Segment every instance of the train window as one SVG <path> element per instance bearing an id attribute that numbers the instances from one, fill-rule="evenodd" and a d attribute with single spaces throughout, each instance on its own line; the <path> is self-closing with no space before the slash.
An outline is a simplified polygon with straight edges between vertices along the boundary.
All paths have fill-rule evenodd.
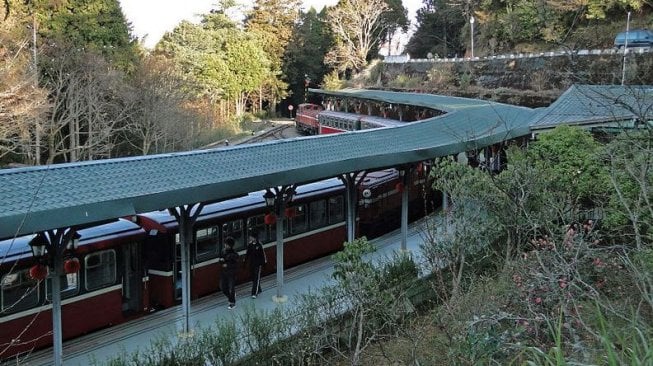
<path id="1" fill-rule="evenodd" d="M 69 274 L 62 274 L 60 277 L 60 286 L 61 298 L 67 298 L 76 295 L 79 291 L 78 279 L 79 277 L 78 273 L 71 273 Z M 51 279 L 49 277 L 46 282 L 46 299 L 51 300 L 52 290 Z"/>
<path id="2" fill-rule="evenodd" d="M 231 236 L 235 241 L 234 250 L 239 251 L 245 249 L 245 242 L 243 230 L 243 221 L 239 219 L 240 220 L 236 220 L 228 222 L 223 225 L 223 238 Z"/>
<path id="3" fill-rule="evenodd" d="M 291 235 L 302 233 L 307 231 L 307 227 L 306 206 L 304 205 L 298 205 L 300 206 L 295 206 L 290 209 L 291 216 L 288 220 Z"/>
<path id="4" fill-rule="evenodd" d="M 310 229 L 313 229 L 325 226 L 327 222 L 326 213 L 327 215 L 327 205 L 325 200 L 315 201 L 310 203 L 309 210 L 309 217 Z"/>
<path id="5" fill-rule="evenodd" d="M 258 238 L 261 243 L 268 243 L 276 240 L 276 225 L 266 225 L 264 220 L 265 214 L 249 217 L 247 220 L 247 228 L 252 231 L 258 234 Z"/>
<path id="6" fill-rule="evenodd" d="M 330 197 L 328 201 L 329 224 L 332 224 L 340 222 L 344 220 L 344 197 L 342 196 Z"/>
<path id="7" fill-rule="evenodd" d="M 85 287 L 88 291 L 93 290 L 111 285 L 116 282 L 116 254 L 114 250 L 106 250 L 90 254 L 85 257 Z"/>
<path id="8" fill-rule="evenodd" d="M 38 281 L 34 280 L 29 277 L 28 270 L 26 269 L 4 275 L 0 283 L 1 310 L 3 314 L 16 312 L 24 310 L 39 304 L 39 290 Z"/>
<path id="9" fill-rule="evenodd" d="M 204 260 L 211 258 L 217 257 L 219 254 L 219 231 L 218 227 L 210 227 L 196 230 L 196 238 L 195 245 L 196 253 L 195 253 L 197 261 Z"/>

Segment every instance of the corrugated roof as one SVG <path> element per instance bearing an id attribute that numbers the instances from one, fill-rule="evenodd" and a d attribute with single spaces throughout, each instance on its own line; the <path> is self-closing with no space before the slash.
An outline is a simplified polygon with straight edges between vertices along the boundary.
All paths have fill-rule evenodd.
<path id="1" fill-rule="evenodd" d="M 380 98 L 391 103 L 410 103 L 411 97 L 416 100 L 411 104 L 451 111 L 445 115 L 398 127 L 341 134 L 300 138 L 227 148 L 37 167 L 0 170 L 0 239 L 48 229 L 71 226 L 192 203 L 219 200 L 274 186 L 312 181 L 336 176 L 348 172 L 392 166 L 443 156 L 529 134 L 529 122 L 534 115 L 531 109 L 462 98 L 429 96 L 425 94 L 369 91 L 366 98 Z M 429 105 L 429 100 L 438 105 Z"/>
<path id="2" fill-rule="evenodd" d="M 546 108 L 538 110 L 531 124 L 533 129 L 549 129 L 561 124 L 573 125 L 592 124 L 613 124 L 616 128 L 621 123 L 643 116 L 650 116 L 653 109 L 653 86 L 589 85 L 573 85 L 552 104 Z"/>

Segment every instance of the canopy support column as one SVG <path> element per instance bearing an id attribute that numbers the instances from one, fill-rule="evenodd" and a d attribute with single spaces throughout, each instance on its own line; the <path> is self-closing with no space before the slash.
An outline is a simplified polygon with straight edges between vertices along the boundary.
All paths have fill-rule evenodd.
<path id="1" fill-rule="evenodd" d="M 287 301 L 287 296 L 283 294 L 284 280 L 284 241 L 283 236 L 284 220 L 286 217 L 286 208 L 291 201 L 295 193 L 295 185 L 285 185 L 280 187 L 274 187 L 267 190 L 265 195 L 266 205 L 274 211 L 276 218 L 276 275 L 277 285 L 276 294 L 273 298 L 273 301 L 278 303 Z"/>
<path id="2" fill-rule="evenodd" d="M 54 230 L 49 230 L 45 232 L 39 232 L 29 243 L 34 257 L 40 265 L 47 265 L 49 274 L 51 293 L 52 308 L 53 356 L 54 366 L 63 366 L 62 327 L 61 279 L 61 275 L 65 273 L 64 268 L 64 255 L 73 255 L 80 237 L 73 227 Z M 68 267 L 69 273 L 75 273 L 72 271 L 78 271 L 80 267 Z M 77 261 L 74 257 L 70 260 Z"/>
<path id="3" fill-rule="evenodd" d="M 181 260 L 181 274 L 182 296 L 183 328 L 183 333 L 189 333 L 191 328 L 190 323 L 191 292 L 190 273 L 191 269 L 190 262 L 190 245 L 193 241 L 193 227 L 204 205 L 203 203 L 197 203 L 173 208 L 169 208 L 168 211 L 178 221 L 179 233 Z"/>
<path id="4" fill-rule="evenodd" d="M 408 216 L 408 210 L 409 192 L 411 180 L 410 177 L 412 173 L 412 167 L 406 167 L 399 170 L 401 181 L 401 186 L 402 188 L 401 192 L 402 196 L 401 215 L 401 250 L 406 252 L 407 248 L 407 238 Z"/>
<path id="5" fill-rule="evenodd" d="M 53 339 L 54 363 L 58 366 L 63 365 L 62 334 L 61 307 L 61 297 L 60 268 L 63 264 L 61 256 L 58 252 L 57 254 L 53 256 L 52 261 L 53 271 L 51 275 L 51 283 L 52 311 L 53 333 Z"/>
<path id="6" fill-rule="evenodd" d="M 356 210 L 358 194 L 358 188 L 368 173 L 364 171 L 346 173 L 338 177 L 344 184 L 346 188 L 346 210 L 347 242 L 351 242 L 355 239 L 356 229 Z"/>

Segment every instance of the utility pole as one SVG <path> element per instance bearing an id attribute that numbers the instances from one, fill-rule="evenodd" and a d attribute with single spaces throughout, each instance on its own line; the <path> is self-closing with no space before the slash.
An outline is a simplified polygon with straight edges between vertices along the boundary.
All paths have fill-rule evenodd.
<path id="1" fill-rule="evenodd" d="M 38 66 L 37 61 L 37 48 L 36 43 L 37 39 L 36 28 L 37 26 L 36 13 L 33 9 L 32 14 L 32 51 L 33 61 L 34 83 L 34 89 L 36 90 L 39 86 Z M 38 118 L 34 117 L 34 136 L 35 134 L 34 161 L 35 165 L 41 165 L 40 158 L 41 132 L 41 127 L 39 123 Z"/>
<path id="2" fill-rule="evenodd" d="M 470 20 L 470 24 L 471 32 L 470 30 L 471 44 L 471 59 L 474 59 L 474 25 L 475 19 L 473 15 L 471 15 Z"/>
<path id="3" fill-rule="evenodd" d="M 622 65 L 622 76 L 621 85 L 623 86 L 625 82 L 626 64 L 626 59 L 628 43 L 629 33 L 629 25 L 631 14 L 630 10 L 627 14 L 627 25 L 624 43 L 624 47 Z"/>

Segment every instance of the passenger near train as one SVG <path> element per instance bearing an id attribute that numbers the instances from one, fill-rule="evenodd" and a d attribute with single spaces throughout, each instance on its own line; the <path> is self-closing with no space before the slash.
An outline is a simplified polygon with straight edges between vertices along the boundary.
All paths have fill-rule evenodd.
<path id="1" fill-rule="evenodd" d="M 67 339 L 144 316 L 152 311 L 177 305 L 181 302 L 181 269 L 178 224 L 168 211 L 157 211 L 114 220 L 76 229 L 80 237 L 78 245 L 65 252 L 61 282 L 63 338 Z M 0 360 L 50 345 L 52 341 L 51 300 L 52 288 L 46 263 L 41 263 L 32 255 L 29 244 L 34 235 L 0 241 Z M 276 229 L 275 218 L 266 207 L 262 191 L 204 206 L 194 226 L 194 241 L 191 246 L 191 298 L 198 298 L 218 291 L 221 268 L 217 260 L 223 250 L 224 239 L 230 236 L 236 240 L 235 250 L 244 253 L 248 232 L 256 232 L 264 246 L 268 260 L 263 273 L 274 273 L 276 266 Z M 342 182 L 334 178 L 297 187 L 297 193 L 285 212 L 284 231 L 284 263 L 287 268 L 325 256 L 341 249 L 346 238 L 345 189 Z M 395 169 L 367 173 L 359 185 L 357 236 L 376 237 L 400 226 L 402 184 Z M 414 220 L 433 208 L 432 202 L 440 202 L 430 194 L 425 165 L 421 164 L 413 172 L 409 192 L 409 219 Z M 237 275 L 239 283 L 248 279 L 244 270 Z"/>

